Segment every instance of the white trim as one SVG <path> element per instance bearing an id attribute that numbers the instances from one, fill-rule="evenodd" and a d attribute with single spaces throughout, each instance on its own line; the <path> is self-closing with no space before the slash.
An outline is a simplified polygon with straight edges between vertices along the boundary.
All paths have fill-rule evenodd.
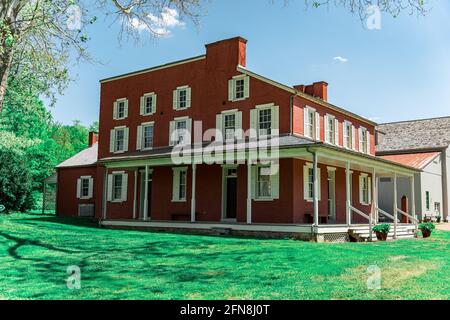
<path id="1" fill-rule="evenodd" d="M 313 197 L 309 197 L 309 169 L 313 169 L 313 163 L 307 162 L 303 165 L 303 184 L 304 188 L 303 189 L 304 197 L 303 197 L 305 201 L 309 202 L 313 202 L 314 201 Z M 318 180 L 317 178 L 318 184 L 318 200 L 321 201 L 321 169 L 322 168 L 318 167 Z"/>
<path id="2" fill-rule="evenodd" d="M 233 77 L 228 81 L 228 99 L 230 102 L 234 102 L 243 101 L 249 98 L 250 96 L 250 78 L 249 76 L 245 74 L 241 74 Z M 244 82 L 244 88 L 243 97 L 241 98 L 237 98 L 236 95 L 236 84 L 238 80 L 243 80 Z"/>
<path id="3" fill-rule="evenodd" d="M 172 169 L 173 173 L 172 186 L 172 198 L 171 202 L 176 203 L 185 203 L 187 202 L 188 190 L 188 167 L 173 167 Z M 186 188 L 185 193 L 185 197 L 181 200 L 179 196 L 180 178 L 180 173 L 185 171 L 186 175 L 185 188 Z"/>
<path id="4" fill-rule="evenodd" d="M 152 93 L 145 93 L 141 98 L 140 104 L 141 102 L 140 111 L 140 115 L 143 116 L 150 116 L 155 114 L 157 109 L 157 94 L 154 92 L 150 92 Z M 150 113 L 146 113 L 145 111 L 146 107 L 146 98 L 150 98 L 148 97 L 152 97 L 152 109 Z"/>

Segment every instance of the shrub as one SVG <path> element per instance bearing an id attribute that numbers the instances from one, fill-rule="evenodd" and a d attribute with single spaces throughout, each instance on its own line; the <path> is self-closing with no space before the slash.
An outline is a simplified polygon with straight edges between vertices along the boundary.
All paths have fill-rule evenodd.
<path id="1" fill-rule="evenodd" d="M 421 230 L 425 230 L 431 233 L 432 232 L 435 230 L 435 225 L 431 222 L 424 222 L 426 223 L 421 223 L 418 228 Z"/>
<path id="2" fill-rule="evenodd" d="M 389 234 L 389 233 L 391 226 L 388 224 L 382 224 L 375 226 L 373 229 L 374 232 L 384 233 L 385 234 Z"/>

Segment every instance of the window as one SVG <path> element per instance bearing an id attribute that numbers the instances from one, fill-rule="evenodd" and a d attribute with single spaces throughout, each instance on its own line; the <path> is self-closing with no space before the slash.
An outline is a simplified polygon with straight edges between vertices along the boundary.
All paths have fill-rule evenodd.
<path id="1" fill-rule="evenodd" d="M 240 75 L 235 77 L 229 81 L 229 100 L 232 101 L 238 101 L 243 100 L 249 98 L 249 81 L 249 77 L 244 75 Z"/>
<path id="2" fill-rule="evenodd" d="M 270 198 L 272 194 L 271 190 L 270 167 L 258 167 L 257 180 L 257 194 L 258 198 Z"/>
<path id="3" fill-rule="evenodd" d="M 439 214 L 440 216 L 441 206 L 439 202 L 435 202 L 434 204 L 435 212 L 438 216 Z"/>
<path id="4" fill-rule="evenodd" d="M 315 109 L 309 107 L 305 107 L 304 110 L 304 134 L 305 136 L 313 139 L 320 140 L 320 117 L 319 113 L 315 111 Z"/>
<path id="5" fill-rule="evenodd" d="M 186 141 L 187 125 L 186 120 L 176 121 L 176 144 L 178 145 L 182 145 L 186 143 Z"/>
<path id="6" fill-rule="evenodd" d="M 430 209 L 430 192 L 428 191 L 427 190 L 425 194 L 426 198 L 426 210 L 429 211 Z"/>
<path id="7" fill-rule="evenodd" d="M 128 175 L 124 172 L 114 172 L 108 175 L 108 180 L 107 197 L 108 201 L 115 202 L 127 202 L 127 195 Z"/>
<path id="8" fill-rule="evenodd" d="M 187 198 L 187 168 L 173 168 L 173 202 L 185 202 Z"/>
<path id="9" fill-rule="evenodd" d="M 258 111 L 258 132 L 259 136 L 267 136 L 271 135 L 272 125 L 272 114 L 271 109 L 263 109 Z"/>
<path id="10" fill-rule="evenodd" d="M 308 201 L 313 201 L 314 197 L 314 174 L 313 165 L 309 163 L 304 166 L 304 199 Z M 320 201 L 321 198 L 321 183 L 320 179 L 321 175 L 321 171 L 319 167 L 318 170 L 318 188 L 319 192 L 318 197 Z"/>
<path id="11" fill-rule="evenodd" d="M 136 149 L 139 150 L 147 150 L 152 148 L 153 147 L 154 127 L 154 122 L 148 122 L 150 123 L 145 123 L 140 126 L 138 126 L 137 133 L 137 145 Z"/>
<path id="12" fill-rule="evenodd" d="M 183 110 L 191 107 L 191 90 L 192 89 L 187 86 L 184 87 L 181 87 L 177 88 L 174 92 L 173 102 L 173 106 L 174 110 Z"/>
<path id="13" fill-rule="evenodd" d="M 369 147 L 368 131 L 364 128 L 360 128 L 359 131 L 359 151 L 363 153 L 369 153 L 370 150 Z"/>
<path id="14" fill-rule="evenodd" d="M 77 198 L 80 199 L 91 199 L 93 195 L 93 178 L 90 176 L 82 176 L 84 177 L 80 177 L 77 181 Z"/>
<path id="15" fill-rule="evenodd" d="M 359 182 L 360 194 L 360 203 L 364 205 L 368 205 L 371 204 L 371 179 L 368 175 L 364 174 L 362 174 L 361 173 Z"/>
<path id="16" fill-rule="evenodd" d="M 128 117 L 128 100 L 126 99 L 119 99 L 114 103 L 113 118 L 115 120 L 122 120 Z"/>
<path id="17" fill-rule="evenodd" d="M 170 146 L 181 145 L 187 145 L 191 144 L 191 136 L 190 131 L 191 133 L 192 120 L 187 117 L 178 118 L 170 123 Z"/>
<path id="18" fill-rule="evenodd" d="M 333 116 L 327 115 L 325 117 L 325 141 L 332 144 L 336 144 L 336 127 L 335 123 L 336 119 Z"/>
<path id="19" fill-rule="evenodd" d="M 346 121 L 343 126 L 343 132 L 344 148 L 351 149 L 352 149 L 353 143 L 353 128 L 351 123 Z"/>
<path id="20" fill-rule="evenodd" d="M 111 130 L 110 139 L 110 152 L 113 153 L 120 153 L 127 152 L 128 150 L 128 143 L 129 129 L 125 127 L 118 127 Z"/>
<path id="21" fill-rule="evenodd" d="M 234 140 L 235 138 L 236 124 L 236 114 L 226 114 L 223 116 L 224 122 L 224 130 L 225 140 L 229 141 L 230 140 Z"/>
<path id="22" fill-rule="evenodd" d="M 141 97 L 141 103 L 140 114 L 144 116 L 153 115 L 156 111 L 156 105 L 157 97 L 155 93 L 148 93 Z"/>

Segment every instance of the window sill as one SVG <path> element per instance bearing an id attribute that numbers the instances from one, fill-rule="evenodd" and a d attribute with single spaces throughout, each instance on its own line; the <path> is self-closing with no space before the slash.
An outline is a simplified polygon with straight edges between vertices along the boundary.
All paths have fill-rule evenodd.
<path id="1" fill-rule="evenodd" d="M 182 111 L 190 109 L 190 107 L 185 107 L 183 108 L 179 108 L 173 109 L 176 111 Z"/>
<path id="2" fill-rule="evenodd" d="M 117 151 L 113 152 L 113 154 L 123 154 L 126 152 L 124 151 Z"/>
<path id="3" fill-rule="evenodd" d="M 254 201 L 257 202 L 270 202 L 276 200 L 272 198 L 255 198 Z"/>
<path id="4" fill-rule="evenodd" d="M 116 204 L 122 204 L 126 201 L 120 200 L 112 200 L 109 202 Z"/>
<path id="5" fill-rule="evenodd" d="M 236 98 L 230 101 L 233 102 L 237 102 L 246 100 L 248 98 L 243 97 L 245 98 Z"/>
<path id="6" fill-rule="evenodd" d="M 140 116 L 152 116 L 156 114 L 156 112 L 151 113 L 143 114 Z"/>
<path id="7" fill-rule="evenodd" d="M 118 118 L 112 119 L 116 121 L 126 120 L 127 118 L 128 117 L 124 117 L 122 118 Z"/>
<path id="8" fill-rule="evenodd" d="M 186 200 L 171 200 L 172 203 L 185 203 L 188 201 Z"/>
<path id="9" fill-rule="evenodd" d="M 144 148 L 139 151 L 149 151 L 153 150 L 153 147 L 147 147 L 149 148 Z"/>
<path id="10" fill-rule="evenodd" d="M 80 197 L 79 200 L 88 200 L 92 199 L 92 197 Z"/>

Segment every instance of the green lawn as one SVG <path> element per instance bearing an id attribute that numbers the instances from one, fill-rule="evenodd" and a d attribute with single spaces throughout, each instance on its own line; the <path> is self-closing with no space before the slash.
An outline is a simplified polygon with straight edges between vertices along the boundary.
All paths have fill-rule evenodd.
<path id="1" fill-rule="evenodd" d="M 450 299 L 450 232 L 437 232 L 428 240 L 411 240 L 388 243 L 360 244 L 356 243 L 337 244 L 321 244 L 282 240 L 262 240 L 122 231 L 99 229 L 90 222 L 47 216 L 17 214 L 10 216 L 0 216 L 0 299 Z M 82 288 L 78 290 L 70 290 L 66 288 L 67 267 L 71 265 L 77 265 L 81 268 Z M 380 266 L 382 273 L 382 290 L 367 290 L 367 268 L 371 265 Z"/>

